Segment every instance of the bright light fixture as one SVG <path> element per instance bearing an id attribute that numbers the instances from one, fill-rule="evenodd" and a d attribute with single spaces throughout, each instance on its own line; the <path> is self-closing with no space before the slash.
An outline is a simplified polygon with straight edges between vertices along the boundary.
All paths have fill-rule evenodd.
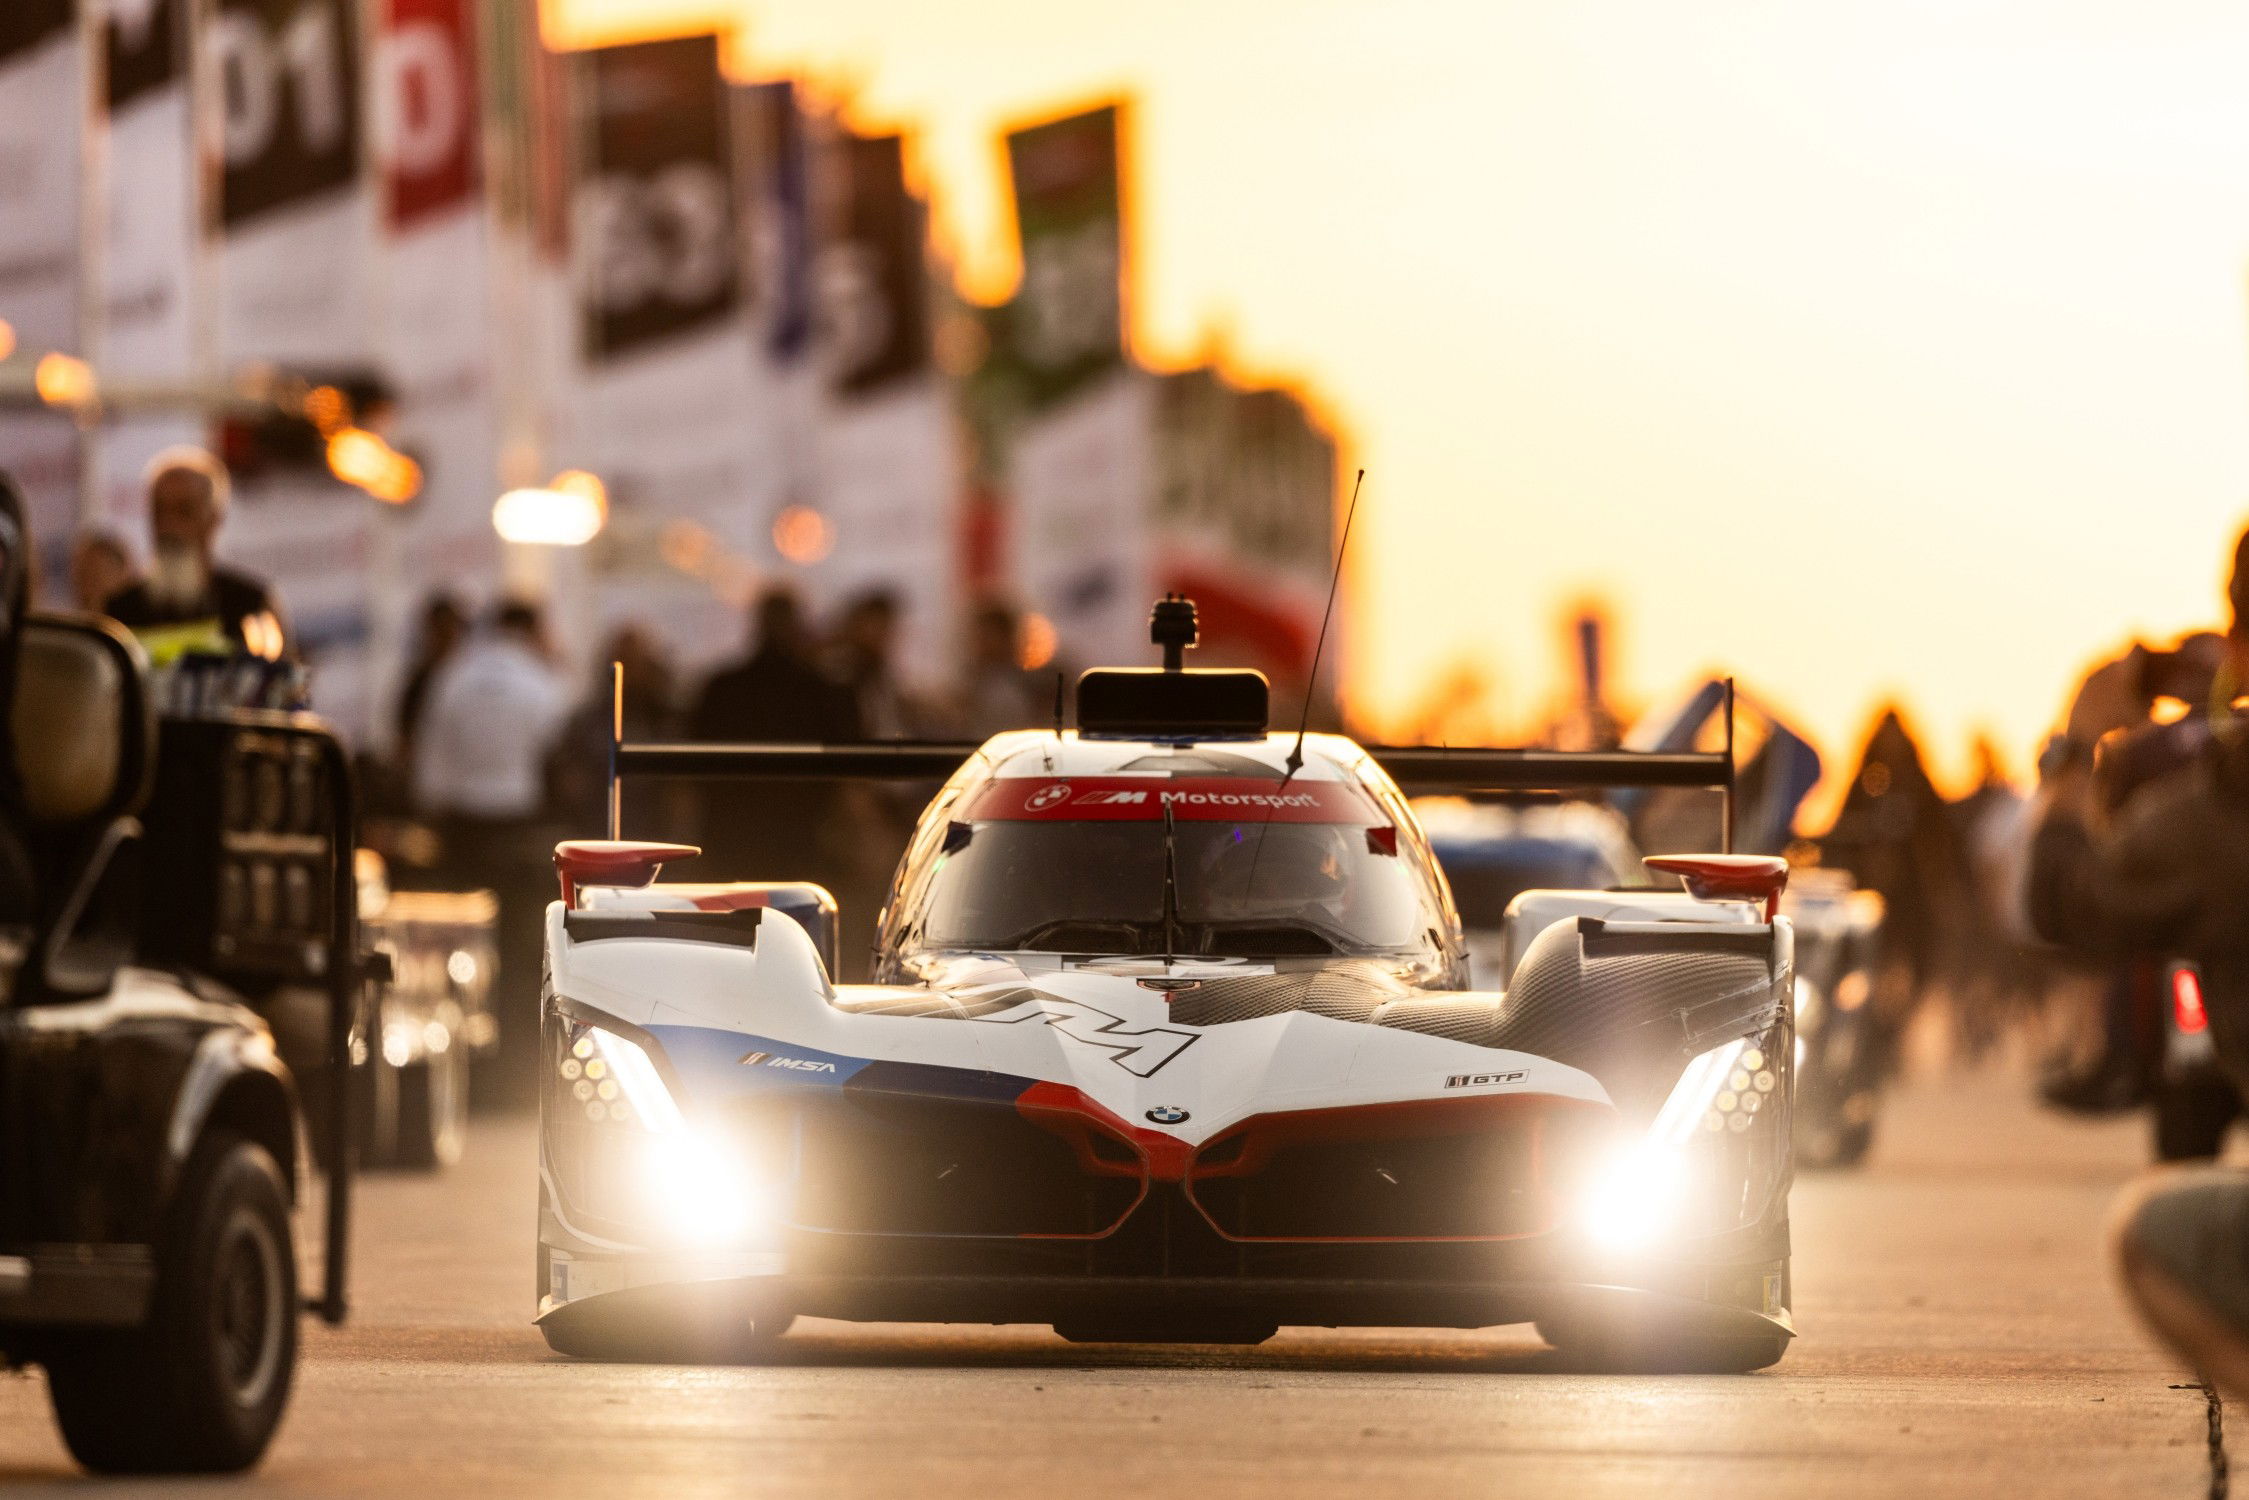
<path id="1" fill-rule="evenodd" d="M 96 394 L 96 380 L 92 368 L 84 361 L 60 352 L 49 352 L 40 358 L 34 368 L 34 387 L 41 400 L 51 406 L 74 408 L 90 404 Z"/>
<path id="2" fill-rule="evenodd" d="M 575 482 L 575 471 L 559 477 L 554 487 L 513 489 L 500 496 L 493 509 L 493 526 L 502 539 L 514 543 L 572 547 L 585 545 L 601 532 L 607 517 L 606 495 L 592 475 L 585 475 L 592 485 Z M 565 489 L 563 480 L 574 481 Z"/>
<path id="3" fill-rule="evenodd" d="M 767 1215 L 746 1166 L 732 1151 L 685 1120 L 652 1058 L 638 1044 L 598 1027 L 590 1027 L 584 1037 L 592 1044 L 583 1060 L 586 1079 L 606 1073 L 598 1088 L 612 1080 L 643 1135 L 640 1152 L 640 1182 L 651 1217 L 677 1241 L 701 1246 L 737 1242 Z"/>
<path id="4" fill-rule="evenodd" d="M 1687 1148 L 1698 1131 L 1706 1128 L 1716 1105 L 1753 1054 L 1751 1039 L 1743 1038 L 1703 1053 L 1689 1062 L 1644 1138 L 1619 1145 L 1592 1173 L 1578 1205 L 1578 1225 L 1596 1246 L 1622 1255 L 1643 1251 L 1674 1230 L 1686 1203 L 1694 1161 Z M 1756 1054 L 1756 1067 L 1761 1069 L 1765 1059 Z M 1747 1080 L 1753 1087 L 1758 1075 L 1751 1073 Z"/>

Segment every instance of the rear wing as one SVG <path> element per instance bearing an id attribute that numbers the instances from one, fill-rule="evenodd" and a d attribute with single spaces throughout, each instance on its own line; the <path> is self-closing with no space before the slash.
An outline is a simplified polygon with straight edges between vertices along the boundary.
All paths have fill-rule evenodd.
<path id="1" fill-rule="evenodd" d="M 1563 751 L 1539 749 L 1368 745 L 1366 751 L 1407 793 L 1563 792 L 1615 788 L 1695 788 L 1717 790 L 1722 798 L 1722 850 L 1732 852 L 1734 823 L 1733 687 L 1725 682 L 1724 749 L 1716 751 Z M 620 838 L 621 782 L 626 777 L 797 780 L 944 781 L 982 747 L 967 741 L 888 741 L 842 744 L 625 743 L 621 739 L 621 676 L 618 711 L 612 728 L 609 837 Z"/>

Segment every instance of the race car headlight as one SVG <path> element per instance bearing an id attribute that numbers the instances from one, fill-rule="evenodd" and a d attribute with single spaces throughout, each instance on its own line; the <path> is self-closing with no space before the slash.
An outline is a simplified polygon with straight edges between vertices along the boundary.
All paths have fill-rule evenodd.
<path id="1" fill-rule="evenodd" d="M 556 1112 L 576 1112 L 586 1123 L 584 1190 L 599 1215 L 651 1230 L 667 1242 L 697 1247 L 736 1243 L 771 1220 L 754 1173 L 724 1139 L 686 1119 L 654 1059 L 640 1043 L 598 1026 L 577 1022 L 567 1028 L 557 1067 Z"/>
<path id="2" fill-rule="evenodd" d="M 1643 1138 L 1619 1144 L 1592 1170 L 1578 1204 L 1578 1226 L 1598 1248 L 1622 1254 L 1641 1250 L 1689 1227 L 1694 1197 L 1712 1194 L 1724 1163 L 1717 1161 L 1730 1138 L 1744 1136 L 1780 1098 L 1786 1082 L 1755 1038 L 1739 1038 L 1690 1060 Z"/>

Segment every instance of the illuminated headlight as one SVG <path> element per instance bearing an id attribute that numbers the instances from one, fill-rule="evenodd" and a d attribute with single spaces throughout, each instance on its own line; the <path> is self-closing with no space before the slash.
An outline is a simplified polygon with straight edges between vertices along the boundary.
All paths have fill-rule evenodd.
<path id="1" fill-rule="evenodd" d="M 1577 1221 L 1583 1233 L 1600 1248 L 1621 1254 L 1641 1250 L 1680 1230 L 1711 1154 L 1701 1146 L 1747 1133 L 1760 1113 L 1773 1106 L 1783 1081 L 1755 1039 L 1743 1038 L 1703 1053 L 1689 1062 L 1643 1139 L 1622 1144 L 1596 1166 L 1579 1201 Z"/>
<path id="2" fill-rule="evenodd" d="M 669 1242 L 698 1246 L 733 1244 L 769 1223 L 773 1215 L 747 1164 L 722 1140 L 686 1120 L 650 1054 L 636 1042 L 596 1026 L 572 1025 L 558 1064 L 557 1111 L 574 1109 L 619 1151 L 599 1149 L 602 1206 L 622 1219 L 649 1226 Z"/>

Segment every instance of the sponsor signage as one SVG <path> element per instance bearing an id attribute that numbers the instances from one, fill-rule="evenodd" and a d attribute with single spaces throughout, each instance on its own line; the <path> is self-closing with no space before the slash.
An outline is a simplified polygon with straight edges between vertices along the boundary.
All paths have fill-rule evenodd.
<path id="1" fill-rule="evenodd" d="M 900 136 L 864 137 L 846 135 L 834 145 L 843 183 L 841 219 L 818 253 L 817 274 L 818 340 L 837 392 L 854 395 L 867 393 L 889 382 L 919 373 L 928 362 L 921 206 L 906 192 Z"/>
<path id="2" fill-rule="evenodd" d="M 479 130 L 473 20 L 467 0 L 386 0 L 386 23 L 378 54 L 383 88 L 383 156 L 386 217 L 392 229 L 406 228 L 470 200 L 477 181 Z"/>
<path id="3" fill-rule="evenodd" d="M 106 41 L 106 98 L 112 112 L 142 96 L 180 82 L 185 74 L 186 0 L 109 0 L 104 28 Z"/>
<path id="4" fill-rule="evenodd" d="M 1340 782 L 1233 777 L 1087 776 L 997 778 L 979 796 L 967 815 L 977 820 L 1094 821 L 1157 820 L 1169 813 L 1180 821 L 1230 821 L 1375 825 L 1385 820 L 1357 788 Z"/>
<path id="5" fill-rule="evenodd" d="M 221 219 L 231 233 L 250 222 L 351 186 L 360 175 L 361 123 L 360 10 L 353 0 L 218 0 L 205 39 L 221 101 L 223 165 Z"/>
<path id="6" fill-rule="evenodd" d="M 587 357 L 599 363 L 725 319 L 737 305 L 739 281 L 726 92 L 719 70 L 717 37 L 706 35 L 603 48 L 583 55 L 591 128 L 576 205 L 582 319 Z"/>
<path id="7" fill-rule="evenodd" d="M 1022 284 L 1005 318 L 1009 346 L 1033 406 L 1055 401 L 1120 365 L 1123 357 L 1121 288 L 1122 252 L 1116 108 L 1105 107 L 1012 133 L 1007 141 L 1023 261 Z"/>

